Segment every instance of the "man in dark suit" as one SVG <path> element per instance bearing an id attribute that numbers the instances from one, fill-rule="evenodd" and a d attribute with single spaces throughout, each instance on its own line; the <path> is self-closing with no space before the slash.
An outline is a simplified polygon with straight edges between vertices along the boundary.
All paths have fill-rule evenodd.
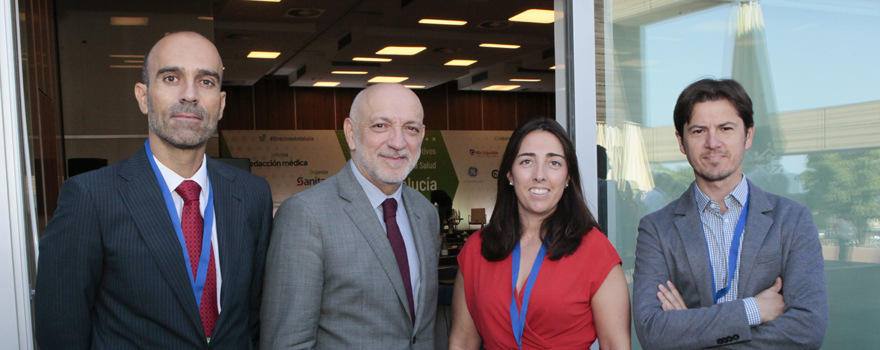
<path id="1" fill-rule="evenodd" d="M 135 96 L 142 112 L 148 115 L 149 136 L 144 148 L 133 156 L 108 167 L 70 178 L 64 183 L 54 218 L 50 221 L 41 240 L 35 299 L 36 340 L 41 349 L 250 349 L 257 342 L 262 273 L 271 225 L 272 204 L 269 186 L 266 180 L 205 157 L 206 143 L 214 132 L 225 105 L 225 93 L 220 91 L 223 64 L 213 43 L 193 31 L 170 34 L 156 43 L 145 58 L 143 82 L 135 85 Z"/>
<path id="2" fill-rule="evenodd" d="M 752 103 L 742 86 L 733 80 L 704 79 L 689 86 L 681 93 L 674 111 L 675 128 L 680 148 L 693 168 L 696 180 L 682 196 L 662 209 L 644 217 L 640 222 L 635 265 L 633 307 L 635 326 L 641 345 L 646 349 L 693 349 L 719 346 L 734 349 L 816 349 L 822 346 L 828 322 L 828 305 L 822 251 L 809 209 L 789 199 L 763 191 L 742 175 L 742 162 L 745 152 L 751 145 L 754 133 Z"/>
<path id="3" fill-rule="evenodd" d="M 402 183 L 417 162 L 424 133 L 423 112 L 418 96 L 400 84 L 378 84 L 365 89 L 355 98 L 350 115 L 345 121 L 344 132 L 353 157 L 338 173 L 317 185 L 286 200 L 278 210 L 267 260 L 262 323 L 261 348 L 265 350 L 284 349 L 434 349 L 434 327 L 438 293 L 439 223 L 437 210 L 423 195 Z"/>

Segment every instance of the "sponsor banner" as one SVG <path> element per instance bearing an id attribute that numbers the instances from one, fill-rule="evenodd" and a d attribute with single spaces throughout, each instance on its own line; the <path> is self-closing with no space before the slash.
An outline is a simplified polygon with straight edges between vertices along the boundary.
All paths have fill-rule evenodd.
<path id="1" fill-rule="evenodd" d="M 223 131 L 222 135 L 232 157 L 250 159 L 252 173 L 265 178 L 270 184 L 275 210 L 286 199 L 326 179 L 340 170 L 346 162 L 336 132 L 331 130 L 302 131 L 282 130 L 244 130 L 242 131 Z"/>
<path id="2" fill-rule="evenodd" d="M 467 229 L 469 217 L 472 208 L 485 208 L 489 219 L 494 208 L 497 186 L 498 171 L 504 151 L 513 131 L 441 131 L 446 144 L 448 153 L 459 181 L 457 192 L 458 196 L 453 197 L 453 208 L 460 211 L 462 222 L 458 225 L 459 229 Z"/>
<path id="3" fill-rule="evenodd" d="M 445 190 L 453 200 L 453 208 L 460 211 L 462 219 L 458 229 L 468 229 L 467 220 L 472 208 L 485 208 L 489 218 L 494 207 L 499 164 L 512 131 L 426 131 L 421 148 L 421 155 L 409 176 L 404 180 L 405 184 L 419 191 L 427 198 L 431 199 L 431 190 Z M 270 184 L 276 209 L 286 199 L 332 176 L 342 168 L 350 157 L 349 149 L 342 131 L 326 130 L 307 131 L 285 130 L 244 130 L 240 131 L 223 131 L 222 136 L 232 158 L 250 158 L 251 172 L 265 178 Z"/>

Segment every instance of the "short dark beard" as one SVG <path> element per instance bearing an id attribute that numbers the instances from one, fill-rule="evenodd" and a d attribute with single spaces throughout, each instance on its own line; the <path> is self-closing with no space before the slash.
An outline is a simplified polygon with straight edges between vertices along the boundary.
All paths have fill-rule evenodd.
<path id="1" fill-rule="evenodd" d="M 207 142 L 216 130 L 218 123 L 211 124 L 208 118 L 208 114 L 206 110 L 200 106 L 193 104 L 178 103 L 168 109 L 168 115 L 173 115 L 181 113 L 186 113 L 196 115 L 200 117 L 204 120 L 208 121 L 207 128 L 202 128 L 203 133 L 199 134 L 195 140 L 189 140 L 182 137 L 169 128 L 166 120 L 154 110 L 151 102 L 150 91 L 148 87 L 147 91 L 148 119 L 149 126 L 151 131 L 164 141 L 179 149 L 192 149 L 199 148 Z"/>

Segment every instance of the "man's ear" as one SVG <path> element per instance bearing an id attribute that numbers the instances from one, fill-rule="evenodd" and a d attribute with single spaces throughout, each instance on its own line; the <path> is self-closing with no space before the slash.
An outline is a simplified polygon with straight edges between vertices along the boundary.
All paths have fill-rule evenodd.
<path id="1" fill-rule="evenodd" d="M 224 110 L 225 108 L 225 103 L 226 95 L 227 95 L 225 91 L 221 91 L 220 96 L 220 109 L 218 115 L 218 121 L 222 119 Z"/>
<path id="2" fill-rule="evenodd" d="M 747 131 L 745 143 L 745 149 L 747 150 L 751 147 L 753 139 L 754 133 L 754 126 L 747 128 Z"/>
<path id="3" fill-rule="evenodd" d="M 681 134 L 677 131 L 676 130 L 675 134 L 679 144 L 681 153 L 686 155 L 686 148 L 683 142 L 683 138 Z"/>
<path id="4" fill-rule="evenodd" d="M 148 88 L 145 84 L 141 83 L 136 83 L 134 89 L 134 93 L 140 109 L 143 114 L 148 114 L 149 110 L 148 97 Z"/>
<path id="5" fill-rule="evenodd" d="M 344 121 L 344 134 L 350 150 L 355 152 L 355 144 L 354 127 L 353 123 L 355 122 L 350 118 L 346 118 Z"/>

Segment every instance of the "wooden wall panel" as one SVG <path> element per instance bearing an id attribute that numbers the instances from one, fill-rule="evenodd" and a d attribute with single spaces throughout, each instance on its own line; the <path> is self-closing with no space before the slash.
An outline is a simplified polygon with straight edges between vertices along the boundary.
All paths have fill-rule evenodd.
<path id="1" fill-rule="evenodd" d="M 423 107 L 424 115 L 424 123 L 427 130 L 449 130 L 447 96 L 447 84 L 443 84 L 430 89 L 416 89 L 412 91 L 418 96 Z"/>
<path id="2" fill-rule="evenodd" d="M 296 123 L 294 109 L 294 98 L 293 89 L 288 87 L 287 77 L 281 79 L 262 79 L 254 85 L 254 106 L 255 128 L 259 130 L 286 130 L 295 129 Z"/>
<path id="3" fill-rule="evenodd" d="M 297 130 L 336 130 L 335 100 L 334 89 L 304 88 L 295 88 L 296 95 L 295 99 L 296 127 Z"/>
<path id="4" fill-rule="evenodd" d="M 219 130 L 250 130 L 259 129 L 282 130 L 341 130 L 355 97 L 362 89 L 350 88 L 325 88 L 303 87 L 289 88 L 285 78 L 264 78 L 252 87 L 224 87 L 227 94 L 227 105 L 224 119 L 219 125 Z M 458 91 L 457 82 L 453 81 L 430 89 L 413 89 L 421 101 L 425 114 L 424 122 L 427 130 L 512 130 L 529 117 L 542 116 L 555 118 L 555 97 L 553 93 L 530 92 L 502 92 Z"/>
<path id="5" fill-rule="evenodd" d="M 343 128 L 344 120 L 349 117 L 353 101 L 357 94 L 364 89 L 350 88 L 339 88 L 335 90 L 335 116 L 336 124 L 335 130 L 342 130 Z"/>
<path id="6" fill-rule="evenodd" d="M 517 112 L 518 116 L 517 118 L 520 123 L 533 117 L 539 116 L 546 117 L 555 118 L 555 115 L 549 110 L 549 105 L 555 102 L 555 96 L 551 93 L 517 93 L 516 96 Z"/>
<path id="7" fill-rule="evenodd" d="M 218 125 L 219 130 L 255 130 L 254 107 L 254 87 L 250 86 L 224 86 L 223 89 L 226 93 L 226 103 L 223 116 Z"/>
<path id="8" fill-rule="evenodd" d="M 481 93 L 473 91 L 459 91 L 455 85 L 451 84 L 447 84 L 449 118 L 448 123 L 453 130 L 483 130 L 482 117 L 482 108 Z"/>
<path id="9" fill-rule="evenodd" d="M 482 92 L 483 126 L 483 130 L 513 130 L 518 126 L 517 119 L 517 114 L 516 95 L 508 92 Z"/>

